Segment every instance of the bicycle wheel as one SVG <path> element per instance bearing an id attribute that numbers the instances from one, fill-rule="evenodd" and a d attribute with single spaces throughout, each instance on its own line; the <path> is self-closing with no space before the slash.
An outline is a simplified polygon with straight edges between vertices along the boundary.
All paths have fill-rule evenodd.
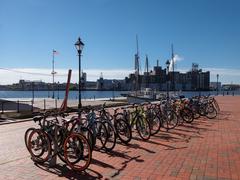
<path id="1" fill-rule="evenodd" d="M 82 135 L 77 133 L 71 133 L 66 139 L 64 143 L 64 156 L 67 163 L 73 170 L 80 171 L 87 169 L 90 164 L 92 156 L 91 149 L 87 139 Z"/>
<path id="2" fill-rule="evenodd" d="M 147 140 L 150 139 L 151 134 L 151 130 L 149 122 L 144 118 L 142 117 L 138 117 L 136 123 L 136 127 L 139 135 L 143 140 Z"/>
<path id="3" fill-rule="evenodd" d="M 212 119 L 216 117 L 217 115 L 217 111 L 215 107 L 211 104 L 208 104 L 207 108 L 206 106 L 206 117 L 210 119 Z"/>
<path id="4" fill-rule="evenodd" d="M 194 118 L 194 114 L 193 113 L 190 109 L 186 108 L 184 108 L 181 112 L 181 116 L 186 123 L 190 123 L 193 122 Z"/>
<path id="5" fill-rule="evenodd" d="M 127 122 L 121 119 L 117 119 L 114 124 L 118 138 L 120 139 L 120 141 L 126 144 L 130 142 L 132 138 L 132 134 L 131 127 Z"/>
<path id="6" fill-rule="evenodd" d="M 81 133 L 86 139 L 87 137 L 88 142 L 90 146 L 91 150 L 92 151 L 94 147 L 94 143 L 93 145 L 94 141 L 94 139 L 93 134 L 89 128 L 82 126 L 81 129 L 80 135 Z"/>
<path id="7" fill-rule="evenodd" d="M 176 113 L 177 112 L 175 112 L 172 110 L 166 110 L 165 113 L 163 121 L 163 127 L 168 130 L 171 129 L 175 128 L 178 124 L 178 117 Z"/>
<path id="8" fill-rule="evenodd" d="M 213 98 L 214 107 L 216 108 L 218 114 L 220 112 L 220 108 L 215 98 Z"/>
<path id="9" fill-rule="evenodd" d="M 116 135 L 114 127 L 111 123 L 112 122 L 110 122 L 106 120 L 107 121 L 103 121 L 104 125 L 106 126 L 107 132 L 107 140 L 105 146 L 104 144 L 104 148 L 106 151 L 110 151 L 115 147 L 116 141 Z"/>
<path id="10" fill-rule="evenodd" d="M 49 138 L 47 134 L 43 131 L 39 129 L 33 129 L 29 136 L 28 143 L 27 142 L 28 149 L 32 157 L 32 160 L 39 163 L 42 163 L 48 160 L 50 156 L 52 148 L 51 147 L 51 143 Z"/>
<path id="11" fill-rule="evenodd" d="M 61 127 L 57 133 L 57 139 L 55 140 L 52 139 L 52 143 L 54 148 L 57 148 L 57 146 L 59 150 L 57 154 L 60 159 L 65 163 L 66 163 L 66 161 L 64 155 L 64 142 L 66 134 L 66 129 L 62 128 Z"/>
<path id="12" fill-rule="evenodd" d="M 157 134 L 160 130 L 161 126 L 161 122 L 160 118 L 156 115 L 154 115 L 148 119 L 150 125 L 151 131 L 151 135 L 153 135 Z"/>
<path id="13" fill-rule="evenodd" d="M 88 128 L 92 131 L 94 139 L 94 149 L 96 150 L 100 150 L 104 148 L 107 141 L 107 130 L 105 124 L 100 121 L 96 121 Z"/>
<path id="14" fill-rule="evenodd" d="M 24 136 L 25 145 L 29 152 L 28 145 L 28 141 L 30 133 L 34 130 L 36 129 L 34 128 L 28 128 L 25 133 Z"/>
<path id="15" fill-rule="evenodd" d="M 83 124 L 79 122 L 75 122 L 77 123 L 74 123 L 72 127 L 71 132 L 74 132 L 79 133 L 85 136 L 87 139 L 90 145 L 91 149 L 92 150 L 93 150 L 94 144 L 94 139 L 92 131 L 87 127 L 83 126 Z"/>
<path id="16" fill-rule="evenodd" d="M 200 115 L 196 109 L 193 110 L 194 119 L 196 119 L 200 118 Z"/>
<path id="17" fill-rule="evenodd" d="M 198 111 L 201 116 L 206 116 L 206 104 L 201 104 Z"/>

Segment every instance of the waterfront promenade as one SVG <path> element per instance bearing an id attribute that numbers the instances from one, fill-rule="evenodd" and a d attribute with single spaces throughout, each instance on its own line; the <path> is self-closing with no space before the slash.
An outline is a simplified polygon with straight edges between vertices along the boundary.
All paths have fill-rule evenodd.
<path id="1" fill-rule="evenodd" d="M 86 172 L 78 173 L 72 171 L 66 167 L 58 160 L 56 168 L 48 168 L 43 166 L 35 165 L 31 160 L 25 147 L 23 138 L 25 130 L 29 127 L 34 126 L 33 121 L 4 125 L 0 125 L 0 179 L 56 179 L 150 179 L 175 179 L 188 179 L 195 180 L 199 179 L 212 180 L 216 179 L 225 180 L 233 179 L 236 180 L 240 178 L 240 96 L 220 96 L 216 98 L 220 105 L 221 111 L 216 119 L 210 120 L 202 117 L 191 124 L 186 124 L 168 132 L 163 130 L 148 141 L 144 142 L 136 138 L 133 139 L 128 146 L 118 143 L 112 153 L 94 152 L 92 163 Z"/>

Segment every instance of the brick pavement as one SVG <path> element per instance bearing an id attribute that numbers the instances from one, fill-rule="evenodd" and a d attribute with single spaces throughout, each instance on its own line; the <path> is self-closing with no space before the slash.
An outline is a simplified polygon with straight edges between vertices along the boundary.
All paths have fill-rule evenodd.
<path id="1" fill-rule="evenodd" d="M 168 132 L 162 130 L 160 133 L 150 139 L 150 141 L 144 142 L 136 138 L 133 139 L 128 146 L 118 144 L 112 153 L 93 152 L 93 161 L 86 172 L 78 173 L 73 172 L 58 160 L 58 165 L 54 168 L 49 168 L 45 166 L 34 165 L 29 156 L 27 151 L 24 146 L 23 136 L 25 129 L 35 124 L 31 122 L 26 122 L 0 126 L 0 179 L 137 179 L 192 179 L 190 180 L 201 179 L 209 180 L 218 179 L 222 180 L 235 179 L 240 179 L 240 112 L 239 108 L 240 104 L 240 97 L 224 96 L 226 97 L 217 97 L 222 111 L 216 119 L 210 120 L 203 118 L 195 121 L 191 124 L 186 124 Z"/>

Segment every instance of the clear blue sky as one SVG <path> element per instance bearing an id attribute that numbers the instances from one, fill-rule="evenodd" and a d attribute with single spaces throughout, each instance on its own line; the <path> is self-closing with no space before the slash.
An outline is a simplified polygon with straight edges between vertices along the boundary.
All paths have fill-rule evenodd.
<path id="1" fill-rule="evenodd" d="M 240 1 L 236 0 L 118 0 L 0 0 L 0 67 L 9 68 L 51 68 L 52 53 L 52 49 L 55 49 L 61 53 L 56 58 L 56 64 L 57 68 L 66 69 L 70 68 L 77 69 L 78 63 L 74 44 L 79 35 L 85 44 L 83 52 L 82 63 L 83 69 L 133 69 L 134 64 L 134 54 L 136 50 L 135 37 L 138 33 L 140 54 L 143 68 L 145 55 L 148 54 L 151 66 L 156 65 L 156 59 L 160 59 L 160 64 L 165 66 L 165 62 L 171 55 L 170 48 L 172 43 L 174 44 L 175 52 L 184 59 L 177 64 L 178 69 L 190 69 L 192 61 L 200 64 L 200 68 L 210 68 L 220 69 L 220 75 L 224 82 L 233 82 L 240 83 L 239 79 L 240 63 L 239 59 L 240 45 Z M 225 70 L 230 76 L 223 78 Z"/>

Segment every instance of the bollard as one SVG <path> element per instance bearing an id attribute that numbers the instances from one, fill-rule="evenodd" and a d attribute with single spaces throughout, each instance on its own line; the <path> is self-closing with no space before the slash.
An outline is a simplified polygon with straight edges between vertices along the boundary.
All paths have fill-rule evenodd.
<path id="1" fill-rule="evenodd" d="M 57 109 L 57 99 L 55 99 L 55 109 Z"/>
<path id="2" fill-rule="evenodd" d="M 34 108 L 33 107 L 34 102 L 33 100 L 31 101 L 32 105 L 31 111 L 32 113 Z"/>
<path id="3" fill-rule="evenodd" d="M 17 100 L 17 113 L 19 113 L 20 112 L 19 107 L 19 100 Z"/>
<path id="4" fill-rule="evenodd" d="M 1 107 L 1 112 L 3 115 L 4 111 L 4 103 L 2 101 L 1 104 L 2 102 Z"/>
<path id="5" fill-rule="evenodd" d="M 44 98 L 44 112 L 46 109 L 46 100 Z"/>

